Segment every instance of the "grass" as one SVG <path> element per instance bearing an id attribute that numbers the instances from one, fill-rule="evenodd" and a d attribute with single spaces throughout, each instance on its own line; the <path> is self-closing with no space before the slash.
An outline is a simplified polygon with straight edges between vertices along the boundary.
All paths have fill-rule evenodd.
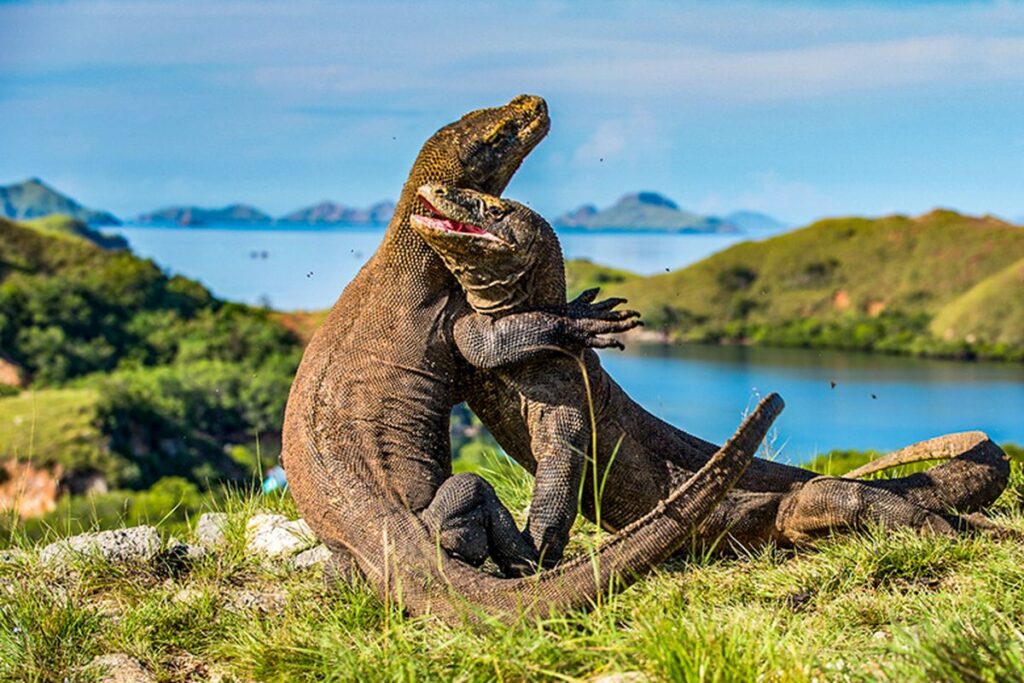
<path id="1" fill-rule="evenodd" d="M 84 469 L 97 465 L 107 457 L 107 437 L 102 434 L 98 426 L 97 413 L 98 393 L 89 389 L 49 389 L 51 390 L 24 391 L 14 396 L 0 398 L 0 460 L 11 458 L 30 460 L 37 466 L 60 465 L 67 469 Z"/>
<path id="2" fill-rule="evenodd" d="M 228 493 L 216 504 L 231 514 L 227 548 L 198 561 L 190 570 L 169 574 L 146 567 L 117 567 L 86 559 L 69 575 L 39 566 L 34 554 L 0 566 L 0 679 L 54 681 L 87 679 L 86 665 L 100 653 L 125 653 L 139 660 L 162 681 L 220 680 L 231 681 L 348 680 L 573 681 L 615 672 L 640 671 L 653 680 L 704 681 L 1024 681 L 1024 545 L 1018 540 L 978 537 L 955 540 L 879 531 L 824 541 L 813 551 L 792 552 L 768 548 L 741 558 L 696 558 L 667 562 L 656 573 L 587 614 L 576 613 L 549 620 L 481 630 L 452 629 L 429 618 L 411 618 L 382 603 L 366 585 L 326 587 L 318 570 L 298 571 L 261 563 L 243 551 L 244 520 L 258 508 L 296 515 L 288 496 L 247 497 Z M 521 513 L 530 484 L 527 478 L 498 460 L 489 474 L 503 499 Z M 1016 463 L 1013 483 L 997 515 L 1001 523 L 1024 532 L 1024 514 L 1019 504 L 1024 477 Z M 576 537 L 592 533 L 592 527 L 580 524 Z"/>

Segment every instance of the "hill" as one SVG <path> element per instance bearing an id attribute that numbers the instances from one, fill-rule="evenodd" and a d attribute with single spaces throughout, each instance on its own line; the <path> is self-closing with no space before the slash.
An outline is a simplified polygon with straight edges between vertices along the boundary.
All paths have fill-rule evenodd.
<path id="1" fill-rule="evenodd" d="M 985 340 L 995 344 L 1011 346 L 1024 346 L 1024 258 L 977 283 L 963 294 L 941 308 L 930 323 L 930 330 L 936 336 L 946 340 Z"/>
<path id="2" fill-rule="evenodd" d="M 552 223 L 557 227 L 573 227 L 593 229 L 611 228 L 661 230 L 686 233 L 735 233 L 739 231 L 737 227 L 719 218 L 703 216 L 682 210 L 672 200 L 653 192 L 639 192 L 625 195 L 609 208 L 600 210 L 591 205 L 586 205 L 556 218 Z"/>
<path id="3" fill-rule="evenodd" d="M 395 208 L 394 203 L 386 200 L 377 203 L 365 209 L 352 208 L 347 206 L 329 201 L 324 201 L 310 207 L 298 210 L 281 217 L 278 221 L 282 223 L 296 223 L 318 225 L 346 224 L 351 225 L 386 225 L 390 220 Z"/>
<path id="4" fill-rule="evenodd" d="M 177 207 L 169 207 L 138 216 L 136 222 L 143 223 L 189 226 L 199 226 L 211 224 L 223 224 L 256 225 L 268 224 L 273 221 L 272 217 L 256 208 L 242 204 L 234 204 L 221 208 L 204 208 L 191 206 Z"/>
<path id="5" fill-rule="evenodd" d="M 108 212 L 89 209 L 51 187 L 38 178 L 32 178 L 22 182 L 0 187 L 0 216 L 18 220 L 39 218 L 55 214 L 62 214 L 91 225 L 119 225 L 120 221 L 115 216 Z"/>
<path id="6" fill-rule="evenodd" d="M 917 217 L 841 218 L 822 220 L 802 229 L 759 242 L 743 242 L 682 270 L 610 285 L 605 293 L 625 297 L 645 315 L 648 325 L 661 327 L 678 339 L 697 341 L 728 341 L 970 356 L 1015 357 L 1016 352 L 994 346 L 1005 342 L 1003 319 L 994 308 L 997 301 L 1016 310 L 1024 297 L 1024 287 L 1009 268 L 1024 257 L 1024 231 L 992 217 L 970 217 L 943 209 Z M 934 318 L 954 332 L 938 337 L 928 328 Z"/>
<path id="7" fill-rule="evenodd" d="M 82 238 L 102 248 L 115 250 L 128 248 L 128 242 L 121 235 L 106 235 L 92 228 L 85 222 L 63 214 L 52 214 L 45 217 L 21 221 L 21 225 L 55 236 L 68 236 L 74 238 Z"/>
<path id="8" fill-rule="evenodd" d="M 218 300 L 198 283 L 179 276 L 169 277 L 151 261 L 138 258 L 126 250 L 108 251 L 77 233 L 29 227 L 0 218 L 0 345 L 4 360 L 28 382 L 28 392 L 0 400 L 0 460 L 42 458 L 44 464 L 61 465 L 66 475 L 97 475 L 112 486 L 145 488 L 165 476 L 182 476 L 204 487 L 222 479 L 248 479 L 250 469 L 260 467 L 251 451 L 230 454 L 224 449 L 231 444 L 250 446 L 258 432 L 262 447 L 272 457 L 290 381 L 300 354 L 299 340 L 263 310 Z M 101 457 L 96 449 L 42 448 L 45 438 L 70 438 L 71 433 L 34 436 L 35 421 L 40 415 L 71 416 L 66 388 L 91 392 L 74 395 L 110 450 Z M 26 405 L 36 418 L 24 418 Z M 59 461 L 49 461 L 51 449 Z"/>

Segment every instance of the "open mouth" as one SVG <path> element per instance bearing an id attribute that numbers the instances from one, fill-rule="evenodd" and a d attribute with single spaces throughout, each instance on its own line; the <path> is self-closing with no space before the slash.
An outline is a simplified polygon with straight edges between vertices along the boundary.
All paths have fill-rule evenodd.
<path id="1" fill-rule="evenodd" d="M 456 221 L 446 216 L 429 202 L 426 198 L 420 195 L 419 200 L 425 210 L 423 214 L 414 214 L 414 218 L 419 222 L 435 229 L 453 233 L 465 234 L 492 239 L 497 239 L 485 230 L 473 224 Z"/>

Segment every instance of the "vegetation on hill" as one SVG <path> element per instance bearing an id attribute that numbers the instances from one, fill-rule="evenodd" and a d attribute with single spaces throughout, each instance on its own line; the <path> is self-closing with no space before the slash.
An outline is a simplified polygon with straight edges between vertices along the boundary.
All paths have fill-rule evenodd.
<path id="1" fill-rule="evenodd" d="M 20 221 L 20 224 L 51 235 L 62 235 L 83 238 L 105 249 L 128 249 L 128 243 L 126 239 L 119 235 L 107 235 L 90 227 L 83 221 L 64 214 L 51 214 L 44 217 Z"/>
<path id="2" fill-rule="evenodd" d="M 19 220 L 39 218 L 54 214 L 62 214 L 91 225 L 117 225 L 121 222 L 109 212 L 87 209 L 72 199 L 64 195 L 37 178 L 32 179 L 0 187 L 0 217 Z"/>
<path id="3" fill-rule="evenodd" d="M 31 390 L 0 400 L 0 412 L 5 418 L 0 434 L 0 457 L 39 458 L 70 473 L 98 473 L 112 487 L 144 488 L 165 477 L 178 475 L 205 487 L 220 479 L 247 479 L 258 464 L 249 454 L 238 459 L 225 450 L 231 444 L 254 444 L 258 433 L 273 450 L 290 381 L 301 352 L 300 341 L 265 310 L 219 301 L 194 280 L 164 274 L 152 261 L 140 259 L 126 251 L 106 251 L 77 233 L 48 231 L 0 219 L 0 345 L 7 359 L 28 374 Z M 61 445 L 77 433 L 82 441 L 73 448 L 47 447 L 48 439 Z"/>
<path id="4" fill-rule="evenodd" d="M 857 218 L 828 219 L 766 241 L 741 243 L 684 269 L 645 278 L 633 278 L 607 287 L 605 295 L 625 296 L 643 314 L 649 327 L 661 328 L 678 340 L 702 342 L 737 342 L 1017 360 L 1024 359 L 1020 332 L 1024 311 L 1024 282 L 1020 278 L 1020 261 L 1024 256 L 1024 231 L 992 217 L 976 218 L 938 209 L 920 217 L 892 216 L 877 219 Z"/>

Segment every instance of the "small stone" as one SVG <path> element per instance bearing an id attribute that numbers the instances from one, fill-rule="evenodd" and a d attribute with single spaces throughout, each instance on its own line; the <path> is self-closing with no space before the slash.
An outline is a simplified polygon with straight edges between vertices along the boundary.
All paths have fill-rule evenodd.
<path id="1" fill-rule="evenodd" d="M 299 553 L 292 558 L 291 563 L 295 569 L 305 569 L 315 567 L 324 564 L 331 556 L 331 552 L 326 545 L 321 544 L 312 548 Z"/>
<path id="2" fill-rule="evenodd" d="M 146 526 L 128 528 L 82 534 L 47 545 L 40 553 L 40 561 L 45 565 L 65 565 L 79 557 L 101 558 L 107 561 L 121 563 L 146 562 L 158 554 L 161 548 L 161 539 L 155 528 Z"/>
<path id="3" fill-rule="evenodd" d="M 226 530 L 228 526 L 228 514 L 220 512 L 209 512 L 201 515 L 195 529 L 195 536 L 199 544 L 208 549 L 212 549 L 224 544 L 226 539 Z"/>
<path id="4" fill-rule="evenodd" d="M 620 672 L 603 675 L 599 677 L 590 679 L 590 683 L 646 683 L 650 680 L 644 673 L 637 671 L 630 671 L 626 672 Z"/>
<path id="5" fill-rule="evenodd" d="M 195 588 L 186 587 L 176 592 L 171 599 L 174 603 L 189 605 L 198 602 L 204 595 L 202 591 Z"/>
<path id="6" fill-rule="evenodd" d="M 256 514 L 247 522 L 247 548 L 250 552 L 270 558 L 287 557 L 304 549 L 316 542 L 315 536 L 304 520 L 289 521 L 285 516 L 277 514 Z"/>
<path id="7" fill-rule="evenodd" d="M 271 614 L 281 612 L 287 603 L 287 595 L 282 592 L 256 592 L 243 590 L 231 595 L 226 602 L 226 607 L 230 610 L 238 612 L 255 611 L 265 614 Z"/>
<path id="8" fill-rule="evenodd" d="M 156 679 L 142 665 L 139 661 L 123 653 L 114 653 L 95 657 L 91 662 L 89 668 L 102 673 L 103 677 L 99 680 L 103 683 L 155 683 Z"/>
<path id="9" fill-rule="evenodd" d="M 11 549 L 0 550 L 0 564 L 20 564 L 29 560 L 29 553 L 23 549 L 17 548 L 9 548 Z"/>

